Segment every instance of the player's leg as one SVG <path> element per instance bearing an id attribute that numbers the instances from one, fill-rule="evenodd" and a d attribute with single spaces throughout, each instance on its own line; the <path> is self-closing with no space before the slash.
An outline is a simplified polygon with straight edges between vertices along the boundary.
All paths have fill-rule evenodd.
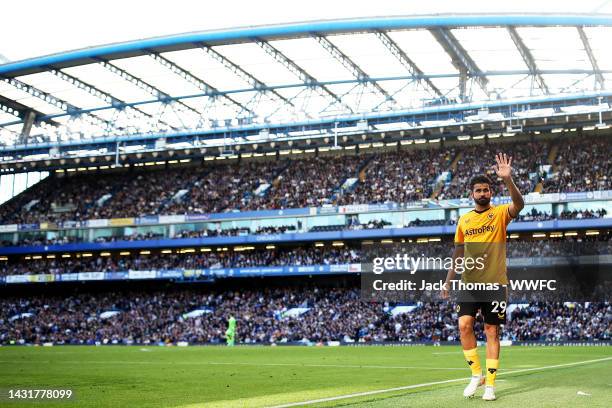
<path id="1" fill-rule="evenodd" d="M 489 400 L 495 400 L 495 380 L 499 364 L 500 342 L 499 340 L 500 326 L 495 324 L 489 324 L 485 322 L 485 327 L 484 329 L 487 341 L 486 346 L 486 371 L 485 392 L 482 399 Z"/>
<path id="2" fill-rule="evenodd" d="M 484 329 L 487 341 L 486 348 L 486 385 L 483 399 L 488 400 L 495 400 L 495 381 L 497 372 L 499 368 L 500 342 L 500 325 L 505 323 L 505 318 L 506 300 L 488 302 L 482 311 L 485 319 L 485 324 Z"/>
<path id="3" fill-rule="evenodd" d="M 226 335 L 226 342 L 227 346 L 233 346 L 234 344 L 234 333 L 232 332 L 227 332 Z"/>
<path id="4" fill-rule="evenodd" d="M 485 322 L 484 329 L 487 342 L 486 345 L 486 358 L 498 360 L 500 351 L 500 326 L 495 324 L 489 324 Z"/>
<path id="5" fill-rule="evenodd" d="M 469 350 L 475 349 L 477 345 L 476 338 L 474 333 L 474 329 L 475 316 L 467 315 L 459 316 L 459 324 L 460 340 L 464 351 Z"/>
<path id="6" fill-rule="evenodd" d="M 476 304 L 470 303 L 460 303 L 457 308 L 459 316 L 459 326 L 460 338 L 463 350 L 464 356 L 472 372 L 472 379 L 462 394 L 466 397 L 470 397 L 474 395 L 478 386 L 483 384 L 482 370 L 479 357 L 477 351 L 477 347 L 476 338 L 474 332 L 474 326 L 476 311 Z"/>

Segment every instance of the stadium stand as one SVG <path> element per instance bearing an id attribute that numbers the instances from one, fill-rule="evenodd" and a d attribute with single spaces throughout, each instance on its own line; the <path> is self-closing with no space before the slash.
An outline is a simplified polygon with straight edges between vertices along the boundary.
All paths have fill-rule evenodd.
<path id="1" fill-rule="evenodd" d="M 370 203 L 399 202 L 398 203 L 421 200 L 427 198 L 432 195 L 436 177 L 446 170 L 455 156 L 455 149 L 415 149 L 374 155 L 370 160 L 365 171 L 365 179 L 356 188 L 354 192 L 347 192 L 338 199 L 339 205 Z"/>
<path id="2" fill-rule="evenodd" d="M 328 288 L 312 286 L 211 291 L 198 289 L 150 290 L 81 293 L 68 295 L 32 296 L 25 298 L 7 297 L 0 300 L 0 344 L 41 344 L 49 341 L 58 344 L 146 344 L 188 342 L 192 344 L 222 343 L 228 315 L 238 317 L 238 336 L 242 343 L 267 343 L 340 341 L 365 343 L 386 341 L 419 342 L 457 341 L 456 313 L 452 304 L 418 303 L 411 312 L 392 315 L 393 304 L 367 303 L 361 300 L 358 287 Z M 543 303 L 531 302 L 513 310 L 508 324 L 503 328 L 502 339 L 553 341 L 610 340 L 612 333 L 612 305 L 603 302 L 580 303 Z M 286 313 L 292 308 L 301 308 L 304 313 L 293 316 Z M 203 311 L 192 318 L 188 314 L 195 310 Z M 480 319 L 476 325 L 483 326 Z"/>
<path id="3" fill-rule="evenodd" d="M 346 179 L 350 177 L 356 177 L 361 161 L 359 156 L 349 155 L 324 158 L 318 157 L 301 160 L 293 160 L 271 188 L 269 194 L 264 197 L 255 199 L 246 209 L 276 209 L 310 207 L 314 206 L 319 207 L 326 204 L 334 203 L 334 195 Z"/>
<path id="4" fill-rule="evenodd" d="M 502 150 L 513 157 L 517 185 L 523 193 L 533 192 L 538 182 L 543 181 L 545 192 L 565 192 L 603 190 L 611 188 L 612 170 L 609 164 L 610 138 L 592 140 L 575 137 L 561 141 L 550 175 L 540 170 L 546 164 L 551 141 L 532 141 L 524 143 L 492 142 L 484 144 L 434 149 L 417 149 L 368 154 L 312 157 L 298 160 L 242 161 L 229 165 L 174 168 L 144 172 L 136 170 L 62 177 L 52 176 L 22 193 L 0 207 L 0 224 L 47 222 L 139 216 L 153 214 L 196 214 L 233 211 L 317 207 L 332 204 L 337 205 L 411 201 L 431 198 L 436 188 L 442 187 L 436 199 L 467 197 L 467 183 L 474 174 L 492 174 L 490 163 L 495 153 Z M 447 170 L 452 176 L 450 182 L 436 181 L 437 177 Z M 503 182 L 496 180 L 495 194 L 504 195 Z M 357 180 L 354 186 L 344 189 L 343 184 L 349 177 Z"/>
<path id="5" fill-rule="evenodd" d="M 452 171 L 453 175 L 451 182 L 445 185 L 438 198 L 443 199 L 447 198 L 468 197 L 469 190 L 467 186 L 471 177 L 477 174 L 486 174 L 495 181 L 494 194 L 505 195 L 505 187 L 502 181 L 497 178 L 492 167 L 491 160 L 498 152 L 504 152 L 513 158 L 514 178 L 516 184 L 520 191 L 525 193 L 533 191 L 537 180 L 530 179 L 530 174 L 536 174 L 540 165 L 546 164 L 548 142 L 535 142 L 521 143 L 496 142 L 485 145 L 477 145 L 462 149 L 456 168 Z"/>
<path id="6" fill-rule="evenodd" d="M 174 234 L 173 239 L 229 236 L 279 234 L 291 232 L 300 232 L 295 225 L 284 225 L 282 226 L 263 226 L 253 230 L 247 227 L 216 229 L 180 230 Z M 607 216 L 607 211 L 603 208 L 595 210 L 566 210 L 557 215 L 553 215 L 548 212 L 542 212 L 533 208 L 528 213 L 519 215 L 515 222 L 545 221 L 558 219 L 563 220 L 603 218 Z M 63 245 L 89 241 L 83 236 L 73 236 L 63 235 L 50 238 L 46 238 L 46 231 L 30 233 L 28 237 L 23 237 L 15 242 L 5 240 L 0 242 L 0 247 L 19 246 L 36 246 Z M 348 230 L 373 229 L 381 229 L 394 226 L 391 222 L 383 220 L 372 220 L 362 224 L 351 219 L 347 224 L 328 225 L 314 226 L 307 231 L 312 232 L 339 231 Z M 124 241 L 143 241 L 170 238 L 161 233 L 147 232 L 149 233 L 133 233 L 129 235 L 121 235 L 103 236 L 95 238 L 91 242 L 104 243 Z M 404 227 L 421 227 L 451 225 L 455 225 L 457 220 L 447 219 L 422 220 L 417 218 L 409 223 Z"/>
<path id="7" fill-rule="evenodd" d="M 355 263 L 360 261 L 357 251 L 350 249 L 307 247 L 303 248 L 299 247 L 289 249 L 267 250 L 206 252 L 197 254 L 189 253 L 176 253 L 172 254 L 158 253 L 144 255 L 140 254 L 126 255 L 114 254 L 91 256 L 84 258 L 65 258 L 25 259 L 25 263 L 0 263 L 0 276 L 5 275 L 47 273 L 69 273 L 93 271 L 114 271 L 186 268 L 184 269 L 242 267 L 284 265 L 321 265 Z"/>
<path id="8" fill-rule="evenodd" d="M 49 273 L 104 272 L 135 270 L 157 270 L 211 268 L 231 268 L 265 266 L 331 265 L 357 263 L 371 259 L 378 254 L 391 251 L 379 246 L 362 245 L 355 243 L 343 247 L 321 246 L 287 246 L 268 249 L 251 247 L 246 250 L 230 250 L 226 248 L 205 248 L 206 252 L 182 252 L 178 250 L 165 252 L 149 250 L 147 254 L 132 253 L 128 251 L 121 253 L 87 253 L 84 257 L 81 253 L 68 257 L 58 255 L 38 255 L 12 256 L 0 262 L 0 276 Z M 579 237 L 563 236 L 556 238 L 537 240 L 511 240 L 507 246 L 507 253 L 510 258 L 531 257 L 594 255 L 612 254 L 611 232 L 598 235 Z M 430 242 L 426 244 L 410 243 L 396 243 L 397 250 L 412 256 L 448 257 L 452 251 L 453 245 L 449 239 L 442 242 Z"/>
<path id="9" fill-rule="evenodd" d="M 557 156 L 554 162 L 553 171 L 550 178 L 544 180 L 544 192 L 569 192 L 584 191 L 607 190 L 612 188 L 612 167 L 610 160 L 611 147 L 609 138 L 604 139 L 597 137 L 584 137 L 576 139 L 570 138 L 561 141 Z"/>

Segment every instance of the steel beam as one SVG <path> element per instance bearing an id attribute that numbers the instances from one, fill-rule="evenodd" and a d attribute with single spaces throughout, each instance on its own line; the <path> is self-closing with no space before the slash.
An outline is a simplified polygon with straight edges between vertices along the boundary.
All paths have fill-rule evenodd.
<path id="1" fill-rule="evenodd" d="M 97 125 L 103 124 L 103 127 L 109 128 L 113 127 L 113 124 L 106 120 L 98 117 L 93 114 L 82 109 L 37 88 L 14 78 L 5 78 L 3 81 L 9 84 L 58 108 L 64 111 L 71 116 L 84 114 Z"/>
<path id="2" fill-rule="evenodd" d="M 546 84 L 544 79 L 537 67 L 535 60 L 529 48 L 527 47 L 517 31 L 515 27 L 509 26 L 507 29 L 516 47 L 537 83 L 540 89 L 546 94 L 550 94 L 549 88 Z"/>
<path id="3" fill-rule="evenodd" d="M 582 26 L 578 26 L 577 28 L 584 47 L 593 68 L 596 80 L 599 85 L 599 89 L 605 89 L 605 80 L 603 76 L 599 67 L 598 62 L 591 48 L 590 43 L 586 34 Z"/>
<path id="4" fill-rule="evenodd" d="M 217 88 L 194 75 L 186 69 L 171 61 L 157 53 L 151 53 L 150 56 L 156 61 L 165 67 L 173 71 L 186 81 L 197 87 L 206 94 L 214 95 L 218 94 L 225 98 L 231 105 L 237 106 L 240 110 L 245 111 L 254 116 L 254 113 L 241 103 L 230 97 L 229 96 L 220 94 Z"/>
<path id="5" fill-rule="evenodd" d="M 386 32 L 379 31 L 375 34 L 382 43 L 400 63 L 408 72 L 416 77 L 422 77 L 424 74 L 399 46 Z M 443 93 L 437 88 L 429 78 L 425 78 L 416 81 L 425 84 L 429 91 L 439 97 L 444 97 Z"/>
<path id="6" fill-rule="evenodd" d="M 141 109 L 137 106 L 128 106 L 125 101 L 121 100 L 106 92 L 78 78 L 59 70 L 51 70 L 50 72 L 63 80 L 68 82 L 92 95 L 101 99 L 112 106 L 121 109 L 125 108 L 132 109 L 148 118 L 153 118 L 151 115 Z"/>
<path id="7" fill-rule="evenodd" d="M 314 38 L 329 54 L 343 65 L 356 78 L 361 82 L 366 83 L 371 83 L 378 92 L 385 97 L 385 100 L 395 103 L 397 103 L 376 81 L 372 80 L 368 74 L 364 72 L 361 68 L 330 41 L 325 37 L 317 34 Z"/>
<path id="8" fill-rule="evenodd" d="M 430 32 L 451 58 L 452 64 L 456 67 L 460 74 L 460 88 L 463 90 L 460 96 L 463 101 L 465 98 L 465 83 L 468 78 L 474 79 L 484 92 L 488 95 L 488 79 L 484 76 L 482 71 L 450 30 L 445 28 L 430 29 Z"/>
<path id="9" fill-rule="evenodd" d="M 335 104 L 336 103 L 343 106 L 351 112 L 353 112 L 353 109 L 342 101 L 340 97 L 330 90 L 326 85 L 322 84 L 318 81 L 301 67 L 268 42 L 257 39 L 256 43 L 269 55 L 275 59 L 276 61 L 280 63 L 307 86 L 319 89 L 321 94 L 333 99 Z"/>
<path id="10" fill-rule="evenodd" d="M 102 66 L 125 79 L 146 92 L 156 97 L 161 103 L 168 103 L 172 101 L 171 96 L 154 86 L 107 61 L 102 61 Z M 185 108 L 199 116 L 201 115 L 198 111 L 178 100 L 178 103 Z M 170 125 L 160 120 L 159 122 L 167 125 L 171 127 Z"/>
<path id="11" fill-rule="evenodd" d="M 244 81 L 250 84 L 253 89 L 258 92 L 269 92 L 284 103 L 290 106 L 294 109 L 296 108 L 294 104 L 274 89 L 270 89 L 266 84 L 223 55 L 209 46 L 203 46 L 203 49 L 208 55 L 228 69 Z"/>

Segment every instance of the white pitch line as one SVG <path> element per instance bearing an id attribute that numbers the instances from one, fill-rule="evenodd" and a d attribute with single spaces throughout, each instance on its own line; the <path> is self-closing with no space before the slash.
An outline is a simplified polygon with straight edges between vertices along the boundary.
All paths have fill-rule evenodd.
<path id="1" fill-rule="evenodd" d="M 565 367 L 579 365 L 597 362 L 607 361 L 612 360 L 612 356 L 599 359 L 587 360 L 578 362 L 561 364 L 556 365 L 539 367 L 531 368 L 520 369 L 516 369 L 510 372 L 502 372 L 497 375 L 511 374 L 514 374 L 524 372 L 536 371 L 541 370 L 551 369 Z"/>
<path id="2" fill-rule="evenodd" d="M 462 381 L 471 379 L 468 377 L 441 381 L 418 384 L 397 387 L 386 389 L 369 391 L 319 399 L 292 403 L 277 405 L 269 408 L 286 408 L 327 402 L 339 400 L 373 395 L 397 391 L 407 390 L 435 385 L 445 384 Z M 514 374 L 524 372 L 552 369 L 572 366 L 612 360 L 612 357 L 607 357 L 605 358 L 569 363 L 547 366 L 538 367 L 534 368 L 520 369 L 509 372 L 501 372 L 497 376 Z"/>
<path id="3" fill-rule="evenodd" d="M 306 401 L 291 403 L 269 407 L 272 408 L 284 408 L 307 405 L 318 403 L 328 402 L 338 400 L 358 397 L 374 395 L 378 394 L 424 387 L 432 385 L 437 385 L 461 381 L 465 381 L 471 379 L 468 377 L 464 378 L 461 378 L 441 381 L 403 386 L 380 390 L 376 390 L 364 392 L 342 395 L 338 396 Z"/>

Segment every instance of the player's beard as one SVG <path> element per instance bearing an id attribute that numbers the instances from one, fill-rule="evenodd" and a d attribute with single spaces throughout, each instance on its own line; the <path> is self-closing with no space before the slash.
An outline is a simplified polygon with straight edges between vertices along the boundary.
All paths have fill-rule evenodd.
<path id="1" fill-rule="evenodd" d="M 489 205 L 490 201 L 490 198 L 486 197 L 482 197 L 475 200 L 477 204 L 481 206 L 485 206 Z"/>

